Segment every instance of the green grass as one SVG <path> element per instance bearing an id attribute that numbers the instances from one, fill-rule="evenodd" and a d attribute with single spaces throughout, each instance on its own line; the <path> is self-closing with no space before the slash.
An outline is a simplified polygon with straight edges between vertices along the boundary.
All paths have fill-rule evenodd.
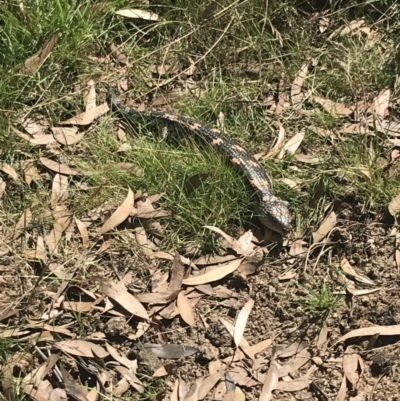
<path id="1" fill-rule="evenodd" d="M 309 320 L 324 322 L 329 316 L 337 310 L 343 297 L 341 295 L 335 294 L 330 284 L 323 282 L 322 284 L 316 283 L 312 283 L 306 286 L 299 285 L 300 290 L 305 294 L 296 301 L 301 305 L 305 312 L 308 319 Z"/>

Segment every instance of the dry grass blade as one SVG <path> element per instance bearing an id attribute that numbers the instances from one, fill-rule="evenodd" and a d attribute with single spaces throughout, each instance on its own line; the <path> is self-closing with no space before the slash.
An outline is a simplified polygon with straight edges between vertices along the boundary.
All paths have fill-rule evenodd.
<path id="1" fill-rule="evenodd" d="M 217 281 L 234 272 L 240 265 L 244 258 L 240 259 L 236 259 L 224 265 L 222 265 L 203 274 L 196 276 L 192 276 L 187 278 L 183 280 L 183 285 L 197 285 L 204 284 L 212 282 Z"/>
<path id="2" fill-rule="evenodd" d="M 177 301 L 177 306 L 179 310 L 179 312 L 183 320 L 190 326 L 194 325 L 195 323 L 195 318 L 193 310 L 191 305 L 184 292 L 182 291 L 178 294 Z"/>
<path id="3" fill-rule="evenodd" d="M 129 187 L 127 198 L 125 200 L 104 224 L 99 230 L 98 235 L 101 235 L 111 230 L 116 227 L 128 218 L 133 208 L 134 204 L 134 196 L 132 191 Z"/>
<path id="4" fill-rule="evenodd" d="M 146 320 L 150 319 L 149 318 L 146 310 L 140 302 L 132 295 L 128 291 L 123 283 L 116 283 L 108 281 L 100 281 L 99 289 L 103 293 L 115 301 L 119 304 L 125 309 L 133 315 L 140 317 Z"/>
<path id="5" fill-rule="evenodd" d="M 249 299 L 244 306 L 241 311 L 240 311 L 236 321 L 233 338 L 236 345 L 238 347 L 242 340 L 248 318 L 252 309 L 254 305 L 254 301 L 253 299 Z"/>

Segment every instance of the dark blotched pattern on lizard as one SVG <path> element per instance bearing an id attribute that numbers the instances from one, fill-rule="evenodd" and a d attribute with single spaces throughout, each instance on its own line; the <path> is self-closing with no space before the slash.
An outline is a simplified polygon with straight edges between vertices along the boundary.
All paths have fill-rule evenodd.
<path id="1" fill-rule="evenodd" d="M 116 96 L 113 90 L 110 87 L 110 93 L 112 105 L 124 116 L 129 118 L 141 116 L 160 120 L 177 125 L 196 135 L 219 149 L 226 154 L 231 162 L 244 170 L 247 174 L 248 179 L 250 183 L 255 190 L 258 197 L 259 203 L 258 211 L 260 220 L 264 225 L 273 230 L 282 233 L 287 233 L 290 229 L 290 217 L 287 203 L 274 195 L 272 188 L 272 183 L 270 178 L 260 163 L 240 145 L 235 141 L 222 133 L 219 129 L 210 127 L 194 119 L 184 116 L 167 112 L 159 111 L 139 111 L 128 107 L 121 102 Z"/>

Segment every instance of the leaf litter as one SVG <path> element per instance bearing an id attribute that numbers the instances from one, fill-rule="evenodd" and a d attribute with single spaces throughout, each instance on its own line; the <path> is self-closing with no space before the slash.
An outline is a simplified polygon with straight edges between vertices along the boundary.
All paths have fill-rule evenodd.
<path id="1" fill-rule="evenodd" d="M 110 346 L 111 316 L 121 318 L 124 326 L 117 332 L 119 337 L 133 341 L 145 337 L 145 349 L 160 359 L 173 359 L 176 366 L 161 360 L 154 377 L 174 375 L 171 365 L 178 369 L 180 361 L 192 361 L 193 355 L 198 354 L 217 364 L 213 373 L 199 367 L 199 375 L 177 380 L 169 387 L 174 399 L 201 399 L 209 394 L 217 397 L 243 397 L 242 389 L 257 386 L 261 391 L 260 399 L 278 398 L 281 392 L 298 392 L 316 385 L 312 373 L 322 365 L 324 372 L 333 371 L 344 380 L 332 382 L 341 397 L 346 393 L 346 379 L 355 387 L 363 378 L 361 354 L 350 348 L 334 363 L 327 358 L 311 358 L 312 342 L 301 347 L 297 344 L 285 353 L 271 352 L 272 343 L 285 331 L 279 326 L 272 327 L 268 334 L 259 331 L 254 338 L 254 326 L 265 325 L 265 305 L 275 308 L 277 314 L 288 315 L 287 305 L 277 305 L 276 293 L 293 289 L 291 282 L 301 275 L 302 251 L 312 258 L 304 236 L 287 240 L 281 250 L 285 259 L 276 276 L 269 272 L 277 269 L 263 256 L 272 251 L 253 230 L 234 238 L 216 227 L 209 227 L 227 242 L 227 254 L 205 255 L 187 261 L 176 252 L 162 258 L 153 236 L 156 231 L 162 238 L 162 225 L 155 229 L 145 225 L 145 220 L 167 216 L 169 212 L 155 207 L 149 198 L 138 199 L 129 188 L 127 198 L 118 206 L 103 207 L 93 219 L 75 215 L 67 208 L 73 185 L 80 173 L 64 161 L 56 161 L 50 153 L 23 166 L 25 184 L 30 185 L 35 180 L 49 181 L 41 171 L 45 167 L 52 178 L 52 190 L 48 200 L 52 222 L 48 231 L 39 235 L 32 234 L 31 223 L 37 219 L 28 209 L 14 218 L 13 234 L 18 241 L 26 241 L 25 253 L 32 259 L 47 262 L 57 257 L 61 265 L 45 273 L 62 279 L 60 287 L 43 293 L 46 311 L 35 316 L 46 336 L 56 338 L 52 349 L 47 341 L 51 356 L 26 375 L 27 379 L 35 377 L 34 384 L 26 385 L 23 390 L 33 398 L 42 401 L 43 396 L 64 399 L 69 395 L 83 401 L 95 401 L 97 388 L 86 390 L 78 380 L 75 384 L 65 366 L 76 374 L 83 358 L 102 367 L 103 371 L 96 379 L 100 383 L 112 382 L 115 390 L 106 389 L 115 396 L 122 396 L 131 387 L 142 393 L 145 388 L 137 376 L 143 362 L 124 353 L 122 343 Z M 312 100 L 341 121 L 336 138 L 345 139 L 345 134 L 370 135 L 374 124 L 378 132 L 392 135 L 392 141 L 400 131 L 397 122 L 388 119 L 391 91 L 384 89 L 357 115 L 356 106 L 332 101 L 306 91 L 303 87 L 307 77 L 309 62 L 304 62 L 290 88 L 292 107 L 285 100 L 285 78 L 281 78 L 278 95 L 273 114 L 280 119 L 289 106 L 301 111 L 305 101 Z M 65 122 L 72 127 L 51 127 L 34 119 L 21 126 L 27 133 L 12 128 L 16 135 L 36 146 L 45 146 L 55 142 L 63 149 L 77 145 L 82 140 L 89 125 L 109 110 L 107 105 L 96 106 L 94 82 L 88 82 L 84 112 Z M 378 325 L 355 329 L 343 327 L 347 334 L 335 338 L 331 319 L 318 334 L 318 347 L 333 343 L 368 337 L 399 335 L 397 326 Z M 97 266 L 107 258 L 113 262 L 120 257 L 121 240 L 133 245 L 123 263 L 147 271 L 151 277 L 130 274 L 136 280 L 143 279 L 142 290 L 130 290 L 129 274 L 121 272 L 112 277 Z M 302 130 L 285 144 L 285 130 L 280 123 L 277 143 L 271 151 L 262 153 L 261 158 L 274 158 L 284 150 L 303 163 L 319 163 L 321 159 L 310 154 L 298 153 L 305 135 Z M 100 317 L 106 324 L 99 327 L 96 336 L 76 340 L 77 328 L 65 329 L 61 324 L 64 318 L 74 325 L 68 311 L 79 311 L 83 319 Z M 329 212 L 322 224 L 315 224 L 313 242 L 322 246 L 336 240 L 335 235 L 343 229 L 335 212 Z M 172 321 L 174 331 L 195 330 L 202 324 L 210 337 L 199 346 L 190 336 L 169 336 L 165 330 L 163 318 Z M 372 38 L 374 34 L 362 20 L 338 31 L 337 35 L 362 34 Z M 356 263 L 358 273 L 342 261 L 342 268 L 350 279 L 369 286 L 368 277 Z M 80 271 L 78 277 L 91 289 L 78 293 L 91 299 L 76 299 L 76 288 L 71 284 L 76 271 Z M 39 330 L 33 326 L 19 331 L 12 329 L 2 334 L 27 339 Z M 22 182 L 17 166 L 2 165 L 6 179 Z M 53 388 L 47 378 L 57 372 L 57 364 L 66 389 Z M 230 318 L 236 324 L 216 319 L 215 307 L 221 314 L 228 308 L 222 303 L 229 299 Z M 220 354 L 218 343 L 225 337 L 218 331 L 218 323 L 228 332 L 229 340 L 223 351 L 231 355 Z M 143 10 L 129 10 L 137 14 L 126 17 L 155 21 L 155 17 Z M 32 72 L 43 64 L 49 53 L 44 52 L 32 66 Z M 99 358 L 112 358 L 124 366 L 102 365 Z M 169 74 L 168 64 L 155 64 L 157 74 Z M 319 31 L 323 33 L 331 21 L 320 19 Z M 388 206 L 392 216 L 398 212 L 397 201 Z M 141 219 L 144 227 L 131 229 L 130 223 Z M 131 164 L 118 167 L 126 171 L 135 170 Z M 158 287 L 152 277 L 163 277 Z M 121 77 L 121 84 L 127 89 L 128 81 Z M 60 359 L 54 349 L 59 349 L 64 353 Z M 322 134 L 328 138 L 332 133 L 327 130 Z M 247 264 L 247 273 L 239 270 Z M 145 256 L 138 256 L 146 246 Z M 260 249 L 263 257 L 254 256 Z M 303 185 L 292 178 L 292 184 Z M 216 329 L 217 335 L 213 337 L 211 331 Z M 8 380 L 13 375 L 8 369 Z M 216 303 L 210 308 L 210 299 Z M 231 386 L 232 377 L 237 385 Z"/>

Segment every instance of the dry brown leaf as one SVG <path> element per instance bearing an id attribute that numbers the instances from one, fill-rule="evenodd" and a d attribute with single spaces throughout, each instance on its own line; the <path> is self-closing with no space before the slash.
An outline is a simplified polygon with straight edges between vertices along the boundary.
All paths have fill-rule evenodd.
<path id="1" fill-rule="evenodd" d="M 304 138 L 305 134 L 304 130 L 292 136 L 294 137 L 290 138 L 283 148 L 285 150 L 290 154 L 294 154 L 297 150 L 301 144 Z"/>
<path id="2" fill-rule="evenodd" d="M 342 133 L 359 134 L 365 135 L 365 134 L 369 133 L 369 131 L 365 124 L 359 123 L 346 123 L 340 128 L 340 132 Z"/>
<path id="3" fill-rule="evenodd" d="M 275 352 L 276 358 L 287 358 L 300 353 L 301 351 L 305 350 L 307 346 L 307 342 L 303 341 L 304 342 L 296 343 L 291 343 L 291 344 L 287 346 L 283 346 L 279 345 L 275 346 Z"/>
<path id="4" fill-rule="evenodd" d="M 336 214 L 332 211 L 324 220 L 321 224 L 317 231 L 312 234 L 313 238 L 313 243 L 317 243 L 319 242 L 327 236 L 336 225 L 337 223 Z"/>
<path id="5" fill-rule="evenodd" d="M 311 359 L 311 355 L 307 349 L 305 348 L 299 352 L 279 369 L 279 377 L 283 377 L 293 373 L 297 371 Z"/>
<path id="6" fill-rule="evenodd" d="M 32 384 L 28 384 L 23 387 L 23 391 L 30 397 L 35 401 L 66 401 L 68 398 L 66 390 L 59 388 L 53 388 L 48 380 L 43 380 L 45 381 L 40 382 L 36 389 Z"/>
<path id="7" fill-rule="evenodd" d="M 203 379 L 200 384 L 199 387 L 197 398 L 197 400 L 201 401 L 202 400 L 208 395 L 218 382 L 219 380 L 223 379 L 224 375 L 224 371 L 219 371 L 214 374 L 212 374 L 204 378 Z"/>
<path id="8" fill-rule="evenodd" d="M 128 359 L 125 355 L 120 354 L 120 352 L 107 342 L 105 344 L 107 350 L 112 357 L 118 362 L 123 365 L 127 368 L 133 370 L 131 371 L 135 373 L 137 369 L 138 365 L 137 360 L 132 360 Z"/>
<path id="9" fill-rule="evenodd" d="M 140 168 L 131 163 L 117 163 L 116 166 L 120 169 L 134 174 L 139 177 L 143 176 L 143 170 Z"/>
<path id="10" fill-rule="evenodd" d="M 65 175 L 56 174 L 53 179 L 51 197 L 51 201 L 52 205 L 60 204 L 64 202 L 68 197 L 68 177 L 64 176 Z"/>
<path id="11" fill-rule="evenodd" d="M 220 229 L 216 227 L 212 226 L 203 226 L 215 232 L 216 232 L 222 236 L 228 243 L 229 247 L 239 254 L 245 256 L 247 256 L 252 249 L 250 248 L 244 249 L 241 242 L 237 240 L 230 236 Z"/>
<path id="12" fill-rule="evenodd" d="M 57 348 L 66 353 L 73 355 L 85 357 L 92 358 L 96 356 L 100 358 L 105 358 L 110 355 L 104 348 L 97 344 L 92 343 L 88 341 L 82 340 L 65 340 L 63 341 L 59 341 L 54 344 Z"/>
<path id="13" fill-rule="evenodd" d="M 278 137 L 272 149 L 264 156 L 263 157 L 261 153 L 258 158 L 258 154 L 253 156 L 257 159 L 269 159 L 274 157 L 280 153 L 284 145 L 285 137 L 285 130 L 282 124 L 278 122 L 279 126 Z"/>
<path id="14" fill-rule="evenodd" d="M 111 43 L 110 46 L 110 52 L 113 57 L 116 61 L 122 65 L 130 65 L 128 57 L 122 52 L 118 46 L 113 43 Z M 120 86 L 125 92 L 127 89 L 128 88 L 125 89 L 121 86 L 125 86 L 123 85 L 121 85 L 121 79 L 120 82 Z"/>
<path id="15" fill-rule="evenodd" d="M 353 111 L 352 109 L 346 107 L 343 103 L 335 102 L 317 95 L 313 95 L 312 98 L 315 102 L 319 104 L 329 113 L 333 116 L 335 117 L 342 116 L 347 116 L 354 112 Z"/>
<path id="16" fill-rule="evenodd" d="M 32 75 L 32 74 L 36 73 L 50 55 L 60 35 L 61 34 L 57 33 L 51 36 L 51 37 L 45 44 L 40 51 L 26 60 L 20 70 L 22 74 Z"/>
<path id="17" fill-rule="evenodd" d="M 85 112 L 78 115 L 60 123 L 61 124 L 86 125 L 91 124 L 94 120 L 96 116 L 96 97 L 95 84 L 93 80 L 87 82 L 87 86 L 84 94 Z"/>
<path id="18" fill-rule="evenodd" d="M 33 260 L 47 260 L 47 254 L 44 243 L 44 240 L 42 236 L 38 236 L 36 245 L 36 249 L 28 249 L 24 251 L 24 254 L 28 259 Z"/>
<path id="19" fill-rule="evenodd" d="M 311 164 L 317 164 L 321 162 L 321 159 L 317 157 L 311 155 L 301 154 L 296 154 L 295 157 L 296 160 L 304 163 Z"/>
<path id="20" fill-rule="evenodd" d="M 318 348 L 321 348 L 325 343 L 327 341 L 328 333 L 329 332 L 326 320 L 325 320 L 321 329 L 318 336 L 316 345 L 317 345 Z"/>
<path id="21" fill-rule="evenodd" d="M 67 206 L 60 204 L 62 205 L 56 205 L 52 213 L 53 217 L 55 220 L 54 226 L 48 235 L 45 236 L 45 240 L 50 252 L 55 255 L 57 254 L 58 250 L 58 246 L 60 242 L 63 232 L 68 229 L 72 221 L 72 213 L 65 207 Z"/>
<path id="22" fill-rule="evenodd" d="M 307 75 L 308 71 L 309 62 L 307 62 L 303 64 L 301 68 L 296 75 L 291 87 L 291 96 L 292 104 L 294 108 L 300 108 L 302 102 L 304 98 L 304 93 L 302 93 L 302 89 L 304 81 Z"/>
<path id="23" fill-rule="evenodd" d="M 346 352 L 343 356 L 343 368 L 345 375 L 349 381 L 353 386 L 354 387 L 357 383 L 359 380 L 358 366 L 359 364 L 359 358 L 358 354 L 354 353 L 353 353 L 351 349 L 348 348 L 347 351 L 349 351 L 350 350 L 350 353 Z"/>
<path id="24" fill-rule="evenodd" d="M 78 128 L 74 127 L 52 127 L 51 129 L 53 133 L 53 137 L 60 143 L 67 146 L 77 143 L 83 139 L 84 135 L 84 133 L 78 133 Z"/>
<path id="25" fill-rule="evenodd" d="M 375 283 L 367 277 L 362 275 L 358 274 L 351 265 L 349 261 L 345 258 L 341 260 L 341 268 L 346 274 L 351 276 L 355 278 L 358 281 L 364 284 L 371 285 L 375 285 Z"/>
<path id="26" fill-rule="evenodd" d="M 239 313 L 236 321 L 233 338 L 236 345 L 238 347 L 242 340 L 245 329 L 250 312 L 254 305 L 254 301 L 253 299 L 249 299 Z"/>
<path id="27" fill-rule="evenodd" d="M 29 186 L 33 180 L 41 181 L 41 177 L 35 164 L 33 160 L 26 160 L 22 163 L 24 167 L 24 175 L 25 181 Z"/>
<path id="28" fill-rule="evenodd" d="M 388 113 L 389 102 L 391 94 L 391 93 L 390 89 L 385 89 L 381 91 L 377 97 L 375 97 L 371 106 L 371 112 L 382 118 L 386 117 Z"/>
<path id="29" fill-rule="evenodd" d="M 278 382 L 276 386 L 276 390 L 288 392 L 295 392 L 300 391 L 309 387 L 311 382 L 310 378 L 304 377 L 306 378 L 300 378 L 286 381 Z"/>
<path id="30" fill-rule="evenodd" d="M 179 312 L 179 313 L 184 321 L 190 326 L 194 325 L 195 323 L 195 318 L 193 310 L 190 303 L 185 294 L 182 290 L 178 295 L 177 300 L 177 305 Z"/>
<path id="31" fill-rule="evenodd" d="M 388 207 L 389 213 L 393 216 L 400 212 L 400 194 L 398 194 L 391 200 Z"/>
<path id="32" fill-rule="evenodd" d="M 144 344 L 144 348 L 149 351 L 153 354 L 160 358 L 173 359 L 179 359 L 185 356 L 189 356 L 193 355 L 199 351 L 196 347 L 189 346 L 185 344 L 169 344 L 163 345 L 151 343 Z"/>
<path id="33" fill-rule="evenodd" d="M 183 280 L 183 285 L 197 285 L 204 284 L 212 282 L 217 281 L 234 272 L 240 265 L 244 258 L 240 259 L 236 259 L 226 264 L 220 266 L 203 274 L 196 276 L 191 276 Z"/>
<path id="34" fill-rule="evenodd" d="M 103 225 L 99 230 L 98 235 L 101 235 L 111 230 L 116 227 L 128 218 L 133 208 L 134 204 L 134 196 L 132 190 L 129 188 L 127 197 L 124 201 L 111 216 Z"/>
<path id="35" fill-rule="evenodd" d="M 15 239 L 19 237 L 23 230 L 27 228 L 30 224 L 32 220 L 32 214 L 30 210 L 31 209 L 26 209 L 15 226 L 14 231 L 13 239 Z"/>
<path id="36" fill-rule="evenodd" d="M 61 164 L 48 158 L 44 157 L 40 157 L 40 162 L 47 168 L 60 174 L 69 175 L 79 175 L 79 172 L 65 164 Z"/>
<path id="37" fill-rule="evenodd" d="M 346 341 L 348 339 L 357 337 L 381 335 L 386 336 L 396 336 L 400 335 L 400 325 L 394 325 L 390 326 L 374 326 L 363 328 L 353 330 L 338 339 L 337 343 Z"/>
<path id="38" fill-rule="evenodd" d="M 128 292 L 124 284 L 119 283 L 117 284 L 113 282 L 107 281 L 100 281 L 100 285 L 99 287 L 100 291 L 112 299 L 133 315 L 140 317 L 146 320 L 150 319 L 149 318 L 146 310 L 140 302 L 132 295 Z"/>
<path id="39" fill-rule="evenodd" d="M 152 21 L 158 21 L 159 17 L 158 15 L 152 12 L 140 9 L 122 9 L 115 12 L 118 15 L 129 18 L 138 19 L 142 19 Z"/>
<path id="40" fill-rule="evenodd" d="M 18 130 L 15 127 L 11 126 L 12 131 L 18 136 L 23 139 L 34 145 L 45 145 L 56 142 L 55 138 L 51 135 L 50 134 L 37 136 L 33 137 Z"/>
<path id="41" fill-rule="evenodd" d="M 6 163 L 3 163 L 1 166 L 1 170 L 5 173 L 11 178 L 15 181 L 20 181 L 20 179 L 17 173 L 14 168 L 10 165 Z"/>
<path id="42" fill-rule="evenodd" d="M 344 376 L 343 374 L 343 378 L 335 401 L 344 401 L 346 400 L 347 386 L 347 382 L 345 374 Z"/>
<path id="43" fill-rule="evenodd" d="M 180 291 L 181 290 L 177 290 L 173 292 L 160 292 L 146 293 L 136 294 L 136 297 L 138 301 L 142 303 L 155 304 L 161 305 L 166 304 L 168 304 L 174 301 L 177 297 Z"/>
<path id="44" fill-rule="evenodd" d="M 76 218 L 75 217 L 75 222 L 77 226 L 79 232 L 81 236 L 82 241 L 82 245 L 84 249 L 87 249 L 89 246 L 89 235 L 86 227 L 84 223 L 80 220 Z"/>
<path id="45" fill-rule="evenodd" d="M 27 384 L 31 384 L 37 387 L 40 383 L 52 369 L 59 359 L 61 355 L 61 351 L 57 353 L 51 354 L 49 358 L 43 363 L 25 376 L 22 381 L 22 384 L 26 385 Z"/>
<path id="46" fill-rule="evenodd" d="M 6 188 L 6 184 L 3 179 L 3 178 L 0 177 L 0 199 L 1 199 L 4 193 Z"/>
<path id="47" fill-rule="evenodd" d="M 279 367 L 274 359 L 272 359 L 266 376 L 263 385 L 261 393 L 258 400 L 261 401 L 270 401 L 272 398 L 272 393 L 276 388 L 278 383 L 279 377 Z"/>

